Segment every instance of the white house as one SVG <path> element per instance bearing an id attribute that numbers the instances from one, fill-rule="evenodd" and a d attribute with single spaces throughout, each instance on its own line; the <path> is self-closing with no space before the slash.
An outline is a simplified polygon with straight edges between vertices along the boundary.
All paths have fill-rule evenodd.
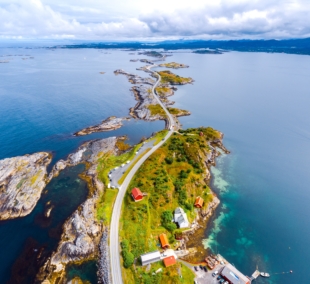
<path id="1" fill-rule="evenodd" d="M 189 224 L 186 213 L 184 211 L 182 208 L 178 207 L 174 212 L 174 222 L 178 224 L 179 228 L 188 228 L 189 226 Z"/>

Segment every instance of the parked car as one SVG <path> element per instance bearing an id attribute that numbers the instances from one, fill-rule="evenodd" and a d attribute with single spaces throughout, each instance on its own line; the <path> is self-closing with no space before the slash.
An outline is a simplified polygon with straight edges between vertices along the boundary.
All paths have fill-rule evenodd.
<path id="1" fill-rule="evenodd" d="M 206 273 L 207 271 L 207 269 L 205 265 L 203 268 Z"/>
<path id="2" fill-rule="evenodd" d="M 199 265 L 200 269 L 203 270 L 203 266 L 201 265 Z"/>
<path id="3" fill-rule="evenodd" d="M 222 279 L 218 282 L 222 284 L 222 283 L 226 280 Z"/>
<path id="4" fill-rule="evenodd" d="M 198 267 L 196 266 L 194 266 L 195 271 L 198 271 Z"/>
<path id="5" fill-rule="evenodd" d="M 217 278 L 217 280 L 220 280 L 222 278 L 220 274 Z"/>

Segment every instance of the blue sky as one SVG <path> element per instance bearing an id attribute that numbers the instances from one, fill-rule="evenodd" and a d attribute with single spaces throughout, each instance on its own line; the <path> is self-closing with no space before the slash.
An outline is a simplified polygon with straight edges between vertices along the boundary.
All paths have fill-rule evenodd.
<path id="1" fill-rule="evenodd" d="M 206 0 L 202 1 L 198 0 L 185 1 L 181 0 L 158 0 L 154 1 L 138 0 L 45 0 L 0 0 L 0 39 L 70 39 L 97 40 L 153 40 L 187 38 L 192 39 L 242 39 L 297 38 L 310 37 L 310 0 Z"/>

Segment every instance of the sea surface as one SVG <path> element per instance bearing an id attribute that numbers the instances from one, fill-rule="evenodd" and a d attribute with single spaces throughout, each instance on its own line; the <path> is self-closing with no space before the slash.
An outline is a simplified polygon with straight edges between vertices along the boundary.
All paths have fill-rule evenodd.
<path id="1" fill-rule="evenodd" d="M 196 81 L 191 85 L 180 86 L 171 99 L 176 101 L 175 106 L 191 111 L 192 115 L 180 119 L 183 127 L 212 126 L 224 133 L 224 144 L 232 153 L 218 158 L 216 167 L 212 169 L 212 187 L 219 196 L 222 202 L 206 231 L 204 242 L 205 246 L 222 255 L 246 275 L 251 275 L 256 268 L 271 273 L 270 280 L 258 279 L 255 283 L 307 283 L 310 258 L 310 228 L 308 220 L 310 213 L 309 167 L 310 147 L 310 118 L 309 114 L 310 98 L 310 57 L 298 55 L 230 52 L 219 55 L 207 55 L 195 54 L 187 52 L 176 52 L 166 60 L 188 64 L 191 68 L 172 70 L 177 74 L 191 77 Z M 1 49 L 1 60 L 9 58 L 5 55 L 24 55 L 11 57 L 11 62 L 0 64 L 0 159 L 40 151 L 51 151 L 54 156 L 53 163 L 71 153 L 85 140 L 127 134 L 131 143 L 135 143 L 145 136 L 164 127 L 164 122 L 148 122 L 132 120 L 116 131 L 94 134 L 78 138 L 71 136 L 76 130 L 98 123 L 110 115 L 128 116 L 128 109 L 137 103 L 129 90 L 131 86 L 126 77 L 113 75 L 113 71 L 119 68 L 145 76 L 144 72 L 134 70 L 143 64 L 128 61 L 142 56 L 129 55 L 129 51 L 85 49 Z M 64 221 L 87 196 L 86 183 L 77 176 L 84 169 L 79 166 L 65 171 L 50 183 L 34 211 L 26 217 L 0 223 L 0 283 L 31 283 L 35 273 L 37 251 L 42 250 L 47 255 L 56 247 Z M 81 267 L 71 267 L 67 278 L 78 276 L 96 283 L 94 262 Z M 51 200 L 54 206 L 50 223 L 46 224 L 42 219 L 45 203 Z M 21 264 L 31 260 L 29 267 Z M 24 59 L 26 55 L 31 55 L 34 59 Z M 71 202 L 62 203 L 62 197 Z"/>

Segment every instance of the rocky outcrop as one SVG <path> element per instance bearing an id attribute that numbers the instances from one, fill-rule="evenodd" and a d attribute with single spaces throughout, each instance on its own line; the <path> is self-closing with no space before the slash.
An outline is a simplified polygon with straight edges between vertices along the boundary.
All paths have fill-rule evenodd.
<path id="1" fill-rule="evenodd" d="M 44 152 L 39 152 L 33 154 L 0 160 L 0 220 L 11 219 L 28 215 L 34 208 L 41 195 L 42 190 L 45 188 L 47 182 L 46 178 L 47 172 L 47 167 L 50 163 L 52 158 L 51 154 Z"/>
<path id="2" fill-rule="evenodd" d="M 99 124 L 94 126 L 91 126 L 83 129 L 73 134 L 75 136 L 82 136 L 90 134 L 96 132 L 101 132 L 114 130 L 119 128 L 123 126 L 122 121 L 125 120 L 130 120 L 127 118 L 118 118 L 114 116 L 111 116 L 104 120 Z"/>
<path id="3" fill-rule="evenodd" d="M 99 255 L 99 246 L 104 228 L 103 224 L 97 220 L 97 212 L 96 207 L 97 201 L 104 189 L 103 183 L 99 180 L 97 175 L 98 159 L 107 152 L 114 154 L 117 152 L 116 144 L 118 137 L 110 137 L 110 138 L 94 140 L 82 144 L 76 152 L 69 155 L 67 160 L 61 160 L 61 165 L 72 166 L 81 163 L 86 163 L 90 166 L 84 175 L 88 183 L 89 191 L 89 197 L 66 221 L 63 226 L 63 232 L 56 251 L 52 255 L 41 269 L 37 277 L 37 281 L 49 280 L 52 284 L 56 283 L 56 278 L 63 280 L 65 277 L 65 269 L 67 264 L 79 262 L 94 258 Z M 56 164 L 53 169 L 54 173 L 58 173 L 59 165 Z M 107 277 L 109 272 L 105 272 L 105 277 Z"/>

